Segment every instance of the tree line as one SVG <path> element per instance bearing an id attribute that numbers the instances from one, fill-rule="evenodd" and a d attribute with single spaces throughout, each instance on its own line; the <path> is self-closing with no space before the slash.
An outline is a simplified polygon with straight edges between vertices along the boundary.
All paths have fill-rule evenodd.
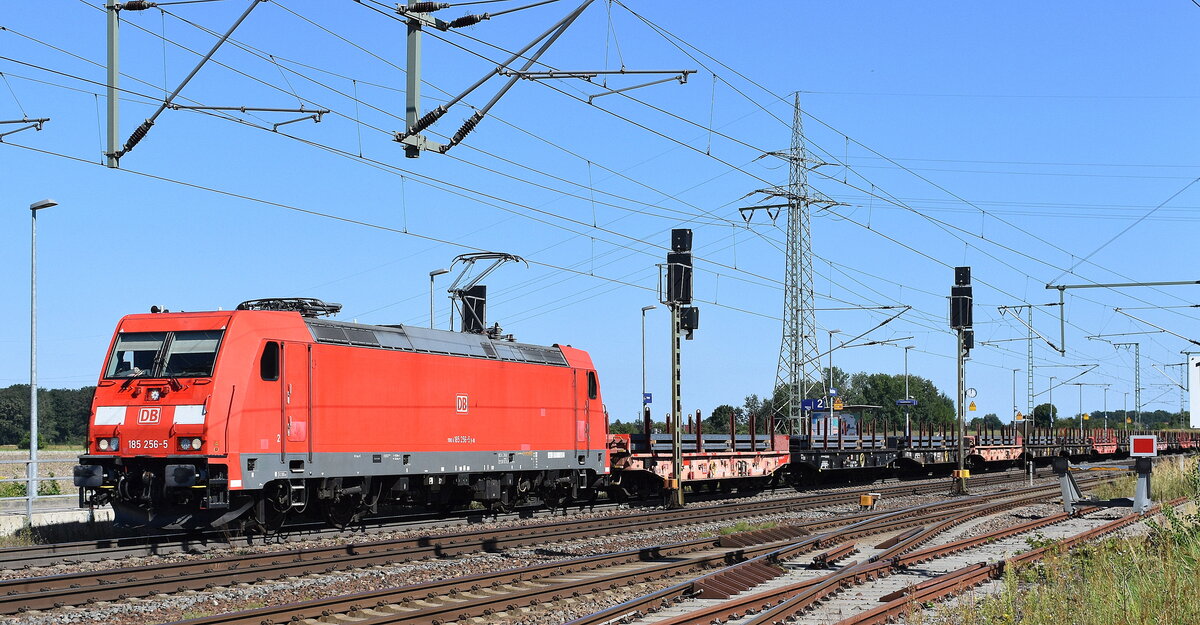
<path id="1" fill-rule="evenodd" d="M 1186 429 L 1190 423 L 1190 411 L 1171 412 L 1159 409 L 1153 411 L 1111 410 L 1106 413 L 1102 411 L 1094 411 L 1087 414 L 1089 418 L 1084 421 L 1084 428 L 1097 429 L 1104 427 L 1106 414 L 1108 427 L 1114 429 L 1145 429 L 1149 430 Z M 1035 406 L 1033 423 L 1038 427 L 1047 427 L 1052 426 L 1058 428 L 1079 427 L 1082 415 L 1076 414 L 1066 416 L 1048 402 Z"/>
<path id="2" fill-rule="evenodd" d="M 95 387 L 89 386 L 77 389 L 38 389 L 38 415 L 39 447 L 45 445 L 83 445 L 86 439 L 89 415 Z M 0 445 L 17 445 L 21 448 L 29 448 L 30 388 L 28 384 L 17 384 L 0 389 Z"/>
<path id="3" fill-rule="evenodd" d="M 896 405 L 896 400 L 905 399 L 905 374 L 861 373 L 850 374 L 833 366 L 832 386 L 847 407 L 845 412 L 855 412 L 877 424 L 881 431 L 885 426 L 902 431 L 905 418 L 905 407 Z M 748 433 L 752 420 L 758 433 L 766 433 L 773 412 L 779 420 L 779 413 L 786 404 L 788 395 L 786 386 L 778 386 L 770 396 L 760 397 L 756 394 L 747 395 L 739 405 L 725 404 L 717 406 L 702 421 L 702 433 L 723 433 L 729 431 L 731 416 L 739 433 Z M 917 401 L 917 406 L 909 407 L 909 419 L 915 431 L 918 424 L 950 427 L 955 423 L 956 413 L 953 401 L 929 379 L 915 375 L 908 375 L 908 396 Z M 641 433 L 642 421 L 635 419 L 627 423 L 618 420 L 609 425 L 613 433 Z M 829 390 L 818 381 L 811 384 L 810 398 L 825 397 Z M 655 421 L 655 431 L 666 431 L 665 421 Z M 870 408 L 853 409 L 849 406 L 870 406 Z M 831 379 L 826 368 L 824 379 Z"/>

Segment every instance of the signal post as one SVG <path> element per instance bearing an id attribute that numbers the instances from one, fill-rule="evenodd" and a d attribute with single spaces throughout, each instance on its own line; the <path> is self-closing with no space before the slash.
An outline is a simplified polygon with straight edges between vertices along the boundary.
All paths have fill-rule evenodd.
<path id="1" fill-rule="evenodd" d="M 970 267 L 955 267 L 955 282 L 951 288 L 950 307 L 950 327 L 956 331 L 957 393 L 957 409 L 958 453 L 957 468 L 954 472 L 952 490 L 952 494 L 963 495 L 968 493 L 967 480 L 970 472 L 964 467 L 965 455 L 965 405 L 967 393 L 965 381 L 965 361 L 973 347 L 974 337 L 972 319 L 972 289 L 970 281 Z"/>
<path id="2" fill-rule="evenodd" d="M 682 475 L 682 420 L 683 416 L 681 393 L 681 338 L 692 339 L 693 331 L 698 328 L 699 309 L 690 305 L 692 297 L 692 258 L 691 254 L 692 234 L 691 229 L 672 229 L 671 252 L 667 253 L 666 278 L 666 288 L 661 301 L 670 309 L 671 327 L 671 366 L 672 410 L 669 416 L 672 434 L 672 478 L 668 486 L 671 494 L 668 506 L 676 508 L 685 506 Z"/>

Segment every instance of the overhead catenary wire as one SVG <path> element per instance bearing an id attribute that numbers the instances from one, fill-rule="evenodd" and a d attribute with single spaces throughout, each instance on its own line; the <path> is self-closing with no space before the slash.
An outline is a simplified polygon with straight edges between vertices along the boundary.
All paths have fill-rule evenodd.
<path id="1" fill-rule="evenodd" d="M 685 45 L 717 63 L 726 69 L 769 95 L 777 101 L 786 101 L 785 97 L 774 93 L 748 77 L 681 39 L 660 26 L 629 8 L 618 0 L 614 1 L 669 41 L 695 61 L 706 67 L 704 63 L 682 49 L 681 44 Z M 874 154 L 967 205 L 971 206 L 986 215 L 986 211 L 935 182 L 915 172 L 876 150 L 849 136 L 821 119 L 809 114 L 810 118 Z M 1069 252 L 1053 243 L 1006 220 L 993 215 L 993 218 L 1027 236 L 1074 258 Z M 735 88 L 737 92 L 749 101 L 759 106 L 781 124 L 787 126 L 786 122 L 768 111 L 754 100 Z M 837 157 L 823 150 L 834 164 L 838 163 Z M 1120 273 L 1095 264 L 1099 268 L 1121 276 Z M 689 122 L 698 125 L 697 122 Z"/>

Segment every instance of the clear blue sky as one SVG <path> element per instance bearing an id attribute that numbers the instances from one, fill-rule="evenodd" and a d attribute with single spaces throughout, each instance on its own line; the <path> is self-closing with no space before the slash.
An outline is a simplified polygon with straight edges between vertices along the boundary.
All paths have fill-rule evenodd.
<path id="1" fill-rule="evenodd" d="M 407 159 L 389 134 L 403 127 L 404 24 L 358 3 L 265 2 L 248 20 L 181 94 L 180 104 L 264 107 L 320 106 L 334 111 L 322 120 L 269 128 L 289 114 L 211 114 L 168 110 L 117 171 L 98 166 L 103 148 L 105 19 L 98 0 L 13 3 L 0 18 L 0 120 L 50 116 L 44 131 L 12 134 L 0 146 L 0 260 L 6 309 L 0 334 L 0 385 L 28 381 L 29 203 L 49 196 L 61 204 L 39 215 L 39 375 L 42 387 L 74 387 L 94 383 L 116 319 L 158 304 L 176 310 L 210 310 L 265 296 L 309 296 L 344 303 L 343 319 L 369 323 L 428 323 L 428 274 L 461 253 L 483 249 L 521 254 L 532 266 L 506 266 L 490 278 L 489 316 L 522 341 L 573 344 L 594 354 L 612 418 L 630 419 L 640 406 L 640 307 L 656 302 L 656 271 L 673 227 L 694 227 L 702 327 L 684 349 L 684 409 L 703 411 L 771 390 L 779 355 L 784 233 L 760 212 L 748 227 L 736 211 L 755 190 L 787 182 L 787 166 L 764 153 L 789 146 L 792 92 L 801 91 L 809 151 L 832 164 L 809 176 L 815 188 L 846 205 L 813 216 L 817 307 L 908 305 L 914 310 L 867 336 L 871 341 L 911 336 L 910 370 L 954 394 L 953 338 L 945 320 L 953 265 L 974 267 L 977 341 L 1024 337 L 1025 329 L 997 313 L 997 306 L 1055 301 L 1046 284 L 1200 279 L 1194 251 L 1200 213 L 1200 143 L 1199 8 L 1191 2 L 845 3 L 768 2 L 739 5 L 687 2 L 594 3 L 542 60 L 554 69 L 698 69 L 685 84 L 667 83 L 586 102 L 603 87 L 574 80 L 519 82 L 465 142 L 447 154 Z M 1066 357 L 1035 344 L 1037 403 L 1044 402 L 1049 376 L 1068 379 L 1084 369 L 1059 366 L 1098 362 L 1101 367 L 1073 381 L 1109 385 L 1108 406 L 1117 410 L 1132 387 L 1132 354 L 1084 336 L 1154 330 L 1113 308 L 1195 338 L 1199 309 L 1194 287 L 1068 291 Z M 214 39 L 195 25 L 223 32 L 249 3 L 229 0 L 127 14 L 122 30 L 122 139 L 196 63 Z M 570 0 L 502 16 L 465 30 L 425 38 L 424 109 L 456 94 L 575 6 Z M 1013 369 L 1020 368 L 1017 405 L 1024 410 L 1024 342 L 977 347 L 967 371 L 980 410 L 1011 418 Z M 1184 340 L 1159 332 L 1108 339 L 1142 342 L 1143 408 L 1179 410 L 1179 393 L 1155 367 L 1183 361 Z M 668 320 L 661 306 L 647 316 L 649 377 L 656 416 L 668 410 Z M 849 371 L 902 372 L 902 349 L 883 346 L 836 350 L 834 364 Z M 870 330 L 891 312 L 819 311 L 817 324 L 853 335 Z M 450 135 L 471 111 L 460 104 L 428 134 Z M 1055 388 L 1054 400 L 1065 414 L 1079 411 L 1077 387 Z M 1055 309 L 1039 309 L 1034 326 L 1057 341 Z M 525 3 L 504 2 L 446 10 L 447 20 L 470 10 L 497 11 Z M 481 107 L 500 87 L 495 78 L 463 101 Z M 1101 386 L 1084 386 L 1083 409 L 1101 409 Z M 446 320 L 445 277 L 439 282 L 438 323 Z M 611 89 L 651 80 L 628 76 L 608 79 Z"/>

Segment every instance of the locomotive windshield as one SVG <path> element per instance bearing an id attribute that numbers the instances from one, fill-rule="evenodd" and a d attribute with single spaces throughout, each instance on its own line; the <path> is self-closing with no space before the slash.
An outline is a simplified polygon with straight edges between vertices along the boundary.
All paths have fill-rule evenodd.
<path id="1" fill-rule="evenodd" d="M 173 377 L 211 377 L 218 347 L 223 333 L 220 329 L 200 331 L 153 332 L 138 332 L 122 333 L 118 338 L 106 368 L 105 378 L 148 377 L 152 378 Z"/>

